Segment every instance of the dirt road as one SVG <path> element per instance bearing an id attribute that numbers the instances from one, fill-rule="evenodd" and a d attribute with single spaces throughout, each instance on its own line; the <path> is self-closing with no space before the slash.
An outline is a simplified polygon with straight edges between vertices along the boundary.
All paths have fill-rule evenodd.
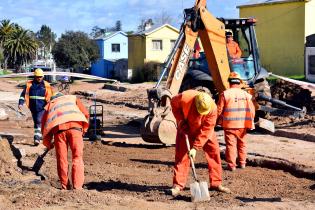
<path id="1" fill-rule="evenodd" d="M 129 85 L 123 85 L 129 89 L 123 92 L 102 89 L 103 83 L 76 82 L 71 88 L 73 92 L 85 90 L 96 92 L 98 100 L 103 102 L 105 123 L 104 128 L 105 136 L 101 142 L 94 142 L 85 141 L 84 155 L 85 167 L 85 180 L 84 191 L 61 191 L 57 176 L 55 156 L 54 150 L 49 153 L 41 172 L 46 179 L 42 180 L 29 170 L 39 153 L 43 151 L 43 146 L 37 147 L 32 147 L 32 123 L 29 113 L 25 110 L 26 116 L 19 116 L 14 110 L 19 90 L 15 88 L 16 84 L 0 80 L 0 107 L 6 110 L 10 118 L 5 121 L 0 121 L 0 132 L 5 133 L 0 141 L 0 209 L 138 209 L 306 209 L 315 209 L 315 144 L 313 140 L 315 128 L 311 126 L 301 125 L 282 130 L 275 135 L 256 133 L 249 134 L 248 140 L 249 166 L 245 169 L 234 172 L 224 171 L 223 177 L 225 185 L 229 187 L 233 193 L 229 195 L 210 191 L 211 201 L 194 205 L 190 201 L 189 188 L 177 199 L 165 195 L 164 191 L 172 185 L 172 169 L 174 162 L 174 147 L 166 147 L 144 143 L 139 134 L 139 119 L 145 117 L 146 89 L 153 84 Z M 197 172 L 203 180 L 208 180 L 205 159 L 202 153 L 197 153 Z M 18 148 L 26 154 L 21 160 L 19 167 L 16 158 L 13 153 Z M 218 134 L 222 152 L 224 154 L 224 143 L 221 130 Z M 5 100 L 3 92 L 4 88 L 13 94 Z M 82 99 L 87 106 L 91 104 L 90 100 Z"/>

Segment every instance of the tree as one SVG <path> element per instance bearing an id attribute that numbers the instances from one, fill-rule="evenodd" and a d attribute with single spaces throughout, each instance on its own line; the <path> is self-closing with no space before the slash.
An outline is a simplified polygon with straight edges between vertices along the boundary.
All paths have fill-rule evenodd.
<path id="1" fill-rule="evenodd" d="M 4 65 L 4 69 L 8 68 L 7 67 L 8 54 L 6 52 L 3 46 L 6 41 L 11 35 L 15 28 L 16 27 L 15 24 L 10 22 L 10 20 L 6 19 L 5 19 L 0 22 L 0 48 L 2 48 L 2 53 Z"/>
<path id="2" fill-rule="evenodd" d="M 122 25 L 120 20 L 116 21 L 115 27 L 115 31 L 121 31 L 122 29 Z"/>
<path id="3" fill-rule="evenodd" d="M 168 24 L 172 24 L 174 20 L 173 19 L 165 10 L 161 10 L 163 11 L 158 15 L 155 17 L 154 18 L 154 22 L 159 25 Z"/>
<path id="4" fill-rule="evenodd" d="M 9 56 L 9 61 L 13 64 L 15 68 L 19 70 L 22 64 L 26 63 L 34 58 L 38 47 L 37 42 L 33 39 L 29 30 L 26 30 L 21 27 L 16 25 L 14 30 L 4 43 L 3 46 L 6 52 Z"/>
<path id="5" fill-rule="evenodd" d="M 38 41 L 38 45 L 43 47 L 44 51 L 44 58 L 46 58 L 46 56 L 47 52 L 51 53 L 50 52 L 54 44 L 55 44 L 56 34 L 53 32 L 52 31 L 50 27 L 46 25 L 42 25 L 39 31 L 37 32 L 36 32 L 35 36 Z"/>
<path id="6" fill-rule="evenodd" d="M 55 45 L 52 51 L 55 60 L 57 65 L 64 68 L 72 68 L 70 67 L 77 68 L 82 67 L 87 68 L 85 67 L 90 67 L 90 63 L 96 61 L 99 56 L 99 50 L 97 45 L 94 41 L 90 39 L 86 33 L 79 31 L 73 32 L 75 31 L 67 31 L 66 33 L 61 35 L 61 37 Z"/>
<path id="7" fill-rule="evenodd" d="M 153 20 L 150 18 L 146 20 L 147 19 L 142 18 L 140 21 L 140 26 L 139 24 L 137 28 L 139 32 L 140 31 L 144 31 L 146 27 L 146 26 L 150 25 L 151 26 L 155 25 L 154 24 Z"/>
<path id="8" fill-rule="evenodd" d="M 98 27 L 99 26 L 95 26 L 92 28 L 92 32 L 90 34 L 91 37 L 94 38 L 94 39 L 103 35 L 105 35 L 106 31 L 106 29 Z"/>

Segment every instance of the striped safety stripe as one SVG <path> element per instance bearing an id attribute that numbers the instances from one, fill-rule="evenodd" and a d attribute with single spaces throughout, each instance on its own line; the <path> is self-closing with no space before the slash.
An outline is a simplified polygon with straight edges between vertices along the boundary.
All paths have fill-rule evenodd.
<path id="1" fill-rule="evenodd" d="M 65 115 L 72 114 L 76 114 L 74 113 L 80 114 L 80 112 L 78 111 L 74 111 L 70 110 L 72 111 L 67 111 L 60 113 L 55 114 L 54 116 L 47 120 L 45 126 L 47 126 L 47 125 L 58 117 Z"/>
<path id="2" fill-rule="evenodd" d="M 230 121 L 245 121 L 243 120 L 248 121 L 252 121 L 252 118 L 250 117 L 223 117 L 223 120 Z"/>
<path id="3" fill-rule="evenodd" d="M 228 108 L 224 109 L 224 112 L 239 112 L 243 111 L 250 112 L 250 109 L 248 108 Z"/>
<path id="4" fill-rule="evenodd" d="M 31 96 L 28 98 L 32 99 L 45 100 L 45 97 L 39 96 Z"/>
<path id="5" fill-rule="evenodd" d="M 25 100 L 25 98 L 23 97 L 18 98 L 21 100 Z"/>
<path id="6" fill-rule="evenodd" d="M 57 105 L 50 110 L 49 113 L 53 112 L 57 109 L 65 106 L 70 106 L 77 105 L 75 103 L 71 102 L 67 102 L 62 104 Z"/>
<path id="7" fill-rule="evenodd" d="M 40 133 L 35 133 L 34 136 L 42 137 L 42 134 Z"/>

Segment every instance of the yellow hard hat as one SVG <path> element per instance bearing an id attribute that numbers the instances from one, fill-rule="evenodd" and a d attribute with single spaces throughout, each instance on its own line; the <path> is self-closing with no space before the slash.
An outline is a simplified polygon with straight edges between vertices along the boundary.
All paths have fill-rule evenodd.
<path id="1" fill-rule="evenodd" d="M 228 78 L 228 81 L 232 83 L 241 83 L 242 81 L 241 77 L 240 76 L 237 72 L 231 72 Z"/>
<path id="2" fill-rule="evenodd" d="M 44 75 L 43 70 L 39 68 L 37 68 L 36 70 L 35 68 L 34 75 L 34 76 L 39 77 L 43 77 Z"/>
<path id="3" fill-rule="evenodd" d="M 198 113 L 202 115 L 207 115 L 210 111 L 214 109 L 215 105 L 214 101 L 213 100 L 210 95 L 204 92 L 200 92 L 199 94 L 195 96 L 195 103 Z"/>

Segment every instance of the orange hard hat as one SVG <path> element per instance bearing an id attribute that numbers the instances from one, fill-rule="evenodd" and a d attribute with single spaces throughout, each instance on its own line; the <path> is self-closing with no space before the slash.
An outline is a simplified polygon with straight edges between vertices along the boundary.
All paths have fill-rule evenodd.
<path id="1" fill-rule="evenodd" d="M 228 78 L 228 81 L 231 83 L 238 83 L 238 84 L 242 82 L 242 80 L 240 76 L 237 72 L 231 72 Z"/>

